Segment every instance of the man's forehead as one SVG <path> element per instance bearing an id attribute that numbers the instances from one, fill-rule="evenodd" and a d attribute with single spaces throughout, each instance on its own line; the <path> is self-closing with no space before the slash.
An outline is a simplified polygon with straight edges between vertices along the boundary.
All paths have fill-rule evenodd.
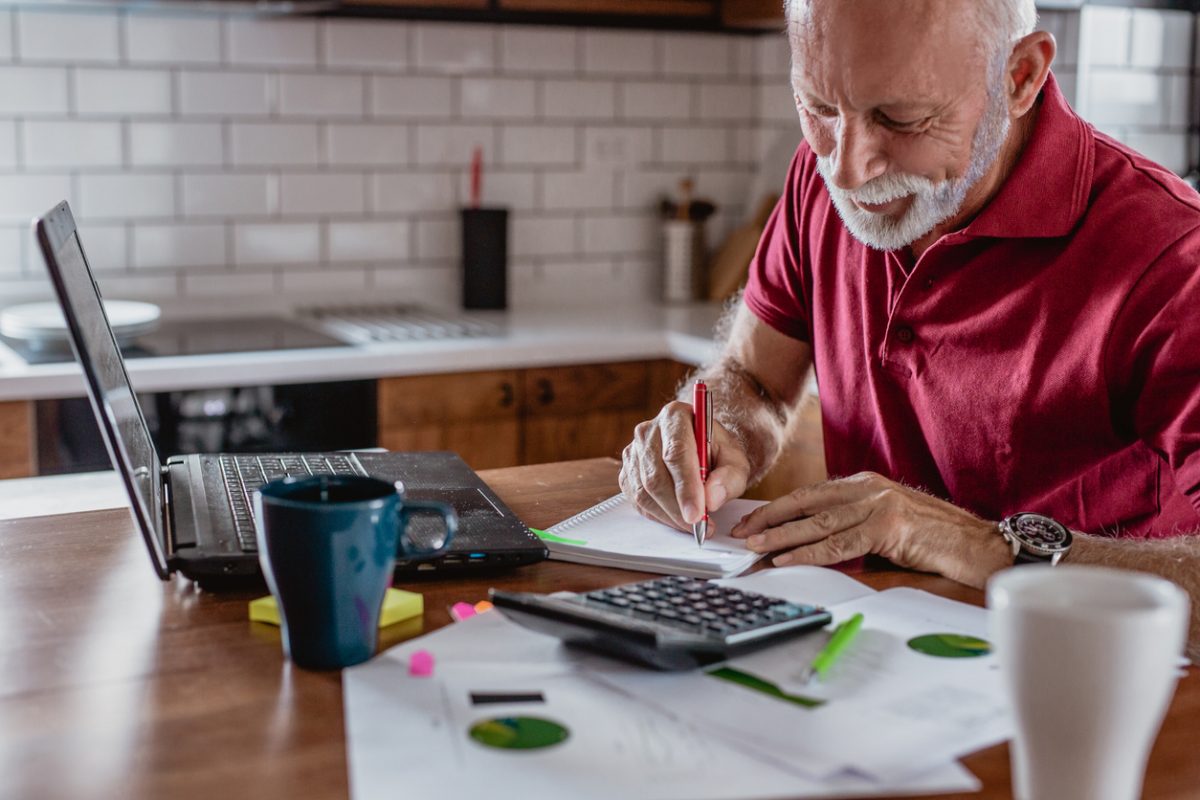
<path id="1" fill-rule="evenodd" d="M 792 77 L 795 87 L 830 101 L 849 99 L 854 105 L 937 104 L 969 91 L 985 80 L 987 68 L 986 43 L 975 21 L 972 0 L 801 0 L 790 17 L 788 34 L 792 47 Z"/>

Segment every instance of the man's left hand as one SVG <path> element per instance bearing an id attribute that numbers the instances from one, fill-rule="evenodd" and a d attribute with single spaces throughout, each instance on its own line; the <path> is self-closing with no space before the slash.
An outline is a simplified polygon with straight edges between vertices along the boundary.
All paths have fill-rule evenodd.
<path id="1" fill-rule="evenodd" d="M 997 526 L 949 503 L 871 472 L 797 489 L 753 511 L 732 529 L 731 536 L 746 539 L 749 550 L 762 553 L 783 551 L 772 560 L 775 565 L 831 565 L 870 554 L 879 554 L 899 566 L 938 573 L 964 584 L 982 588 L 990 574 L 1013 564 L 1012 550 L 997 531 Z"/>

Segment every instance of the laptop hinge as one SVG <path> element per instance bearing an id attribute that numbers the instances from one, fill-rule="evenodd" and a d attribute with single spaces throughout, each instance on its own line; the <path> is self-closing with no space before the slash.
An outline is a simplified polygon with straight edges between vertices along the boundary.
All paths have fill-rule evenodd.
<path id="1" fill-rule="evenodd" d="M 169 467 L 163 464 L 160 468 L 160 481 L 163 500 L 161 510 L 163 517 L 162 526 L 165 536 L 166 551 L 169 559 L 175 552 L 175 540 L 173 526 L 171 483 L 169 479 Z"/>

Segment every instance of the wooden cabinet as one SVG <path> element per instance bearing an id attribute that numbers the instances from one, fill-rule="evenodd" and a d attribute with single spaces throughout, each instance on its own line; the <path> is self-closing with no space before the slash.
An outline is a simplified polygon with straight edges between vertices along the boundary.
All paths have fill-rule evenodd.
<path id="1" fill-rule="evenodd" d="M 498 0 L 499 9 L 513 11 L 602 15 L 607 14 L 629 16 L 642 16 L 707 17 L 714 15 L 716 8 L 716 0 Z"/>
<path id="2" fill-rule="evenodd" d="M 394 450 L 454 450 L 475 469 L 618 455 L 631 438 L 635 425 L 657 413 L 690 368 L 672 361 L 662 360 L 382 379 L 378 387 L 379 445 Z"/>
<path id="3" fill-rule="evenodd" d="M 36 475 L 33 423 L 33 404 L 28 401 L 0 402 L 0 479 L 28 477 Z"/>
<path id="4" fill-rule="evenodd" d="M 382 379 L 378 385 L 379 445 L 392 450 L 451 450 L 457 452 L 476 470 L 519 464 L 521 451 L 519 373 L 515 370 L 497 371 Z"/>
<path id="5" fill-rule="evenodd" d="M 783 30 L 785 19 L 782 0 L 724 0 L 721 5 L 721 22 L 725 27 L 756 30 Z"/>

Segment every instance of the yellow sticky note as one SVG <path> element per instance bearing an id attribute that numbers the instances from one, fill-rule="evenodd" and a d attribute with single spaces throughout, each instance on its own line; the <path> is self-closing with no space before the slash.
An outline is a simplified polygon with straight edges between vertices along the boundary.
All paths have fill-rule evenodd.
<path id="1" fill-rule="evenodd" d="M 388 588 L 383 603 L 379 625 L 382 628 L 423 614 L 423 598 L 421 594 L 392 588 Z M 269 595 L 249 602 L 249 620 L 279 626 L 280 622 L 278 608 L 274 597 Z"/>

